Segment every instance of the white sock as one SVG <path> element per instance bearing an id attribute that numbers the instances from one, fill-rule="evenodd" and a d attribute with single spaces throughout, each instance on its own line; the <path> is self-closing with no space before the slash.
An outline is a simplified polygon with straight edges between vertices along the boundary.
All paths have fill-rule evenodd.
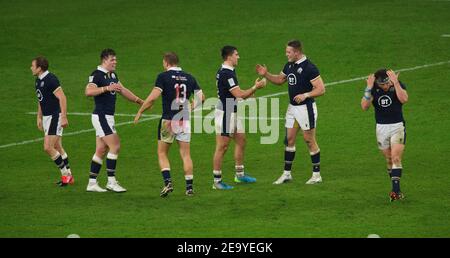
<path id="1" fill-rule="evenodd" d="M 287 176 L 290 175 L 291 175 L 291 171 L 284 170 L 283 174 Z"/>
<path id="2" fill-rule="evenodd" d="M 115 177 L 108 177 L 108 183 L 111 184 L 116 183 L 117 182 Z"/>
<path id="3" fill-rule="evenodd" d="M 239 177 L 243 177 L 244 175 L 244 165 L 236 165 L 235 168 L 236 172 L 236 176 Z"/>
<path id="4" fill-rule="evenodd" d="M 65 176 L 69 175 L 70 173 L 69 169 L 68 171 L 66 167 L 62 168 L 64 169 L 60 169 L 62 175 Z"/>
<path id="5" fill-rule="evenodd" d="M 63 161 L 68 158 L 68 157 L 67 153 L 63 153 L 65 154 L 61 154 L 61 159 L 62 157 Z M 70 168 L 65 167 L 67 172 L 67 175 L 71 175 L 72 174 Z"/>
<path id="6" fill-rule="evenodd" d="M 222 172 L 221 170 L 213 170 L 213 173 L 215 177 L 214 176 L 214 183 L 218 183 L 222 181 L 222 180 L 221 176 Z M 216 176 L 217 176 L 219 177 L 216 178 Z"/>
<path id="7" fill-rule="evenodd" d="M 68 172 L 65 166 L 64 167 L 60 169 L 61 175 L 65 176 L 68 175 Z M 59 152 L 55 152 L 57 153 L 52 157 L 50 158 L 54 161 L 56 160 L 60 157 L 62 158 L 60 153 Z M 63 163 L 61 164 L 64 164 L 64 161 L 62 161 Z"/>
<path id="8" fill-rule="evenodd" d="M 89 180 L 89 184 L 92 185 L 97 183 L 97 179 L 94 178 L 90 178 Z"/>

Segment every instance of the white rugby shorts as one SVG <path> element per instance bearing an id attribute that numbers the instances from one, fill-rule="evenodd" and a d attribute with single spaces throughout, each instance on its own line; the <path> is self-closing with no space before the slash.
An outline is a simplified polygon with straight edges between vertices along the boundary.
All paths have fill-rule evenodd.
<path id="1" fill-rule="evenodd" d="M 314 101 L 313 103 L 309 103 L 301 105 L 296 106 L 289 104 L 286 114 L 286 118 L 285 127 L 288 128 L 300 127 L 304 131 L 316 128 L 316 123 L 318 115 L 316 103 Z"/>

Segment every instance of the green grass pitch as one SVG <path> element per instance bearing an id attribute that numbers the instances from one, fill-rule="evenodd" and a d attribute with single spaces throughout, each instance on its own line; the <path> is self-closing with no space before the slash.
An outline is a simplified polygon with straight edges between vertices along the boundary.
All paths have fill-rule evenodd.
<path id="1" fill-rule="evenodd" d="M 400 202 L 389 203 L 390 181 L 385 171 L 385 162 L 376 146 L 373 109 L 364 113 L 359 105 L 366 82 L 359 80 L 329 86 L 324 96 L 317 99 L 319 113 L 317 137 L 322 153 L 321 165 L 323 184 L 310 186 L 304 184 L 311 174 L 310 158 L 304 143 L 299 138 L 292 183 L 279 186 L 271 185 L 283 170 L 283 152 L 284 120 L 280 120 L 280 140 L 274 145 L 259 145 L 260 134 L 248 134 L 245 169 L 259 180 L 254 185 L 237 185 L 233 191 L 212 191 L 212 159 L 215 141 L 213 134 L 193 134 L 191 146 L 196 196 L 188 199 L 184 194 L 184 180 L 181 161 L 175 145 L 170 154 L 175 191 L 166 200 L 158 197 L 162 183 L 156 153 L 157 119 L 117 127 L 122 145 L 116 175 L 128 192 L 123 194 L 85 192 L 91 158 L 95 149 L 95 135 L 92 131 L 63 137 L 63 144 L 69 155 L 76 183 L 73 187 L 59 188 L 54 185 L 60 174 L 44 152 L 40 141 L 0 148 L 0 237 L 65 237 L 70 234 L 78 234 L 82 237 L 366 237 L 371 233 L 386 237 L 450 237 L 450 84 L 450 32 L 450 1 L 353 1 L 349 0 L 291 1 L 252 0 L 248 1 L 84 1 L 0 1 L 0 76 L 2 84 L 0 146 L 36 139 L 43 136 L 35 127 L 35 116 L 26 113 L 36 111 L 37 104 L 30 67 L 31 59 L 41 53 L 50 59 L 50 70 L 58 76 L 68 99 L 68 112 L 90 112 L 93 108 L 93 100 L 84 96 L 84 89 L 89 75 L 97 65 L 100 51 L 109 46 L 118 53 L 118 74 L 123 84 L 144 99 L 150 91 L 157 74 L 162 71 L 162 53 L 173 50 L 179 54 L 182 67 L 197 78 L 207 97 L 216 97 L 215 74 L 221 62 L 219 49 L 226 44 L 237 45 L 241 57 L 237 72 L 242 88 L 250 87 L 256 77 L 255 63 L 265 63 L 271 72 L 279 72 L 285 63 L 284 48 L 288 39 L 299 38 L 304 42 L 306 55 L 319 67 L 325 84 L 364 76 L 384 66 L 395 70 L 445 62 L 437 65 L 401 72 L 400 79 L 408 85 L 409 101 L 404 107 L 408 138 L 403 163 L 402 189 L 407 198 Z M 68 134 L 92 128 L 89 116 L 69 115 Z M 234 165 L 230 150 L 223 163 L 224 180 L 232 184 Z M 138 107 L 118 96 L 117 113 L 134 114 Z M 279 87 L 270 84 L 256 96 L 287 91 L 286 85 Z M 284 116 L 288 101 L 287 95 L 280 95 L 280 117 Z M 154 109 L 146 114 L 161 114 L 161 104 L 159 100 Z M 107 180 L 104 165 L 99 180 L 103 186 Z M 116 117 L 116 123 L 132 121 L 132 117 Z"/>

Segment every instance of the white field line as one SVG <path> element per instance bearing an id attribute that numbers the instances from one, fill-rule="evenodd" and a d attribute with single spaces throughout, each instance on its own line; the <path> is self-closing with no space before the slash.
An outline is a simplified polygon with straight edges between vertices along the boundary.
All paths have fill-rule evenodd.
<path id="1" fill-rule="evenodd" d="M 442 65 L 446 64 L 450 64 L 450 60 L 446 61 L 418 66 L 400 69 L 395 72 L 400 72 L 417 70 L 430 67 Z M 325 83 L 325 86 L 329 86 L 348 83 L 361 80 L 365 80 L 368 76 L 363 76 L 359 77 L 350 79 L 337 81 L 328 83 Z M 283 95 L 288 94 L 287 90 L 282 92 L 276 93 L 263 96 L 257 98 L 266 98 Z"/>
<path id="2" fill-rule="evenodd" d="M 441 37 L 450 37 L 450 34 L 442 34 Z"/>
<path id="3" fill-rule="evenodd" d="M 74 112 L 68 112 L 67 115 L 80 116 L 91 116 L 92 114 L 92 113 Z M 117 117 L 135 117 L 136 114 L 125 114 L 117 113 L 113 115 Z M 143 114 L 142 117 L 160 118 L 161 117 L 160 115 L 150 114 Z M 36 115 L 38 113 L 36 112 L 27 112 L 26 114 L 32 115 Z M 65 133 L 64 135 L 66 135 Z"/>
<path id="4" fill-rule="evenodd" d="M 396 70 L 396 72 L 409 71 L 417 70 L 430 67 L 448 64 L 450 64 L 450 60 L 446 61 L 428 64 Z M 38 142 L 43 140 L 42 136 L 41 138 L 36 139 L 2 145 L 1 144 L 0 149 L 16 146 L 25 145 L 31 143 Z M 327 83 L 326 82 L 325 86 L 330 86 L 335 85 L 342 84 L 355 81 L 363 80 L 367 78 L 367 76 L 362 76 L 354 78 Z M 66 136 L 76 135 L 88 132 L 94 131 L 93 127 L 92 129 L 87 129 L 63 134 Z M 149 118 L 140 119 L 140 122 L 158 119 L 161 117 L 158 115 L 142 115 Z M 262 98 L 267 98 L 282 95 L 289 93 L 286 91 L 277 93 L 271 94 L 258 97 L 257 99 Z M 135 123 L 132 121 L 128 121 L 130 122 L 125 122 L 116 124 L 116 128 L 118 126 L 130 124 Z M 91 115 L 91 113 L 67 113 L 70 115 Z M 114 114 L 117 116 L 134 116 L 134 114 Z M 282 118 L 271 118 L 271 120 L 284 119 Z M 34 112 L 29 112 L 26 114 L 37 114 Z"/>
<path id="5" fill-rule="evenodd" d="M 16 146 L 23 145 L 36 142 L 40 142 L 43 141 L 44 138 L 43 137 L 35 139 L 19 142 L 3 145 L 0 146 L 0 149 Z M 90 129 L 81 130 L 77 131 L 68 133 L 64 133 L 63 136 L 68 136 L 81 134 L 83 133 L 95 131 L 96 130 L 92 128 Z M 134 123 L 134 121 L 130 121 L 126 122 L 118 123 L 114 126 L 118 126 L 130 124 Z M 148 118 L 144 118 L 139 121 L 140 122 L 142 122 L 155 119 L 157 117 L 150 117 Z"/>
<path id="6" fill-rule="evenodd" d="M 246 120 L 271 119 L 269 120 L 281 120 L 285 118 L 275 117 L 245 117 Z M 92 114 L 93 113 L 68 112 L 67 114 L 69 115 L 86 116 L 91 116 Z M 144 114 L 141 116 L 150 118 L 146 120 L 152 120 L 161 118 L 161 115 L 157 115 L 153 114 L 147 115 Z M 189 117 L 194 118 L 206 118 L 210 119 L 215 117 L 214 116 L 208 115 L 204 116 L 192 115 Z M 114 114 L 114 116 L 133 117 L 135 117 L 135 114 Z M 36 115 L 38 113 L 36 112 L 27 112 L 26 114 L 32 115 Z M 69 135 L 68 133 L 64 133 L 63 136 Z M 126 123 L 120 123 L 123 124 L 127 124 L 128 122 Z M 119 125 L 118 123 L 116 126 Z"/>

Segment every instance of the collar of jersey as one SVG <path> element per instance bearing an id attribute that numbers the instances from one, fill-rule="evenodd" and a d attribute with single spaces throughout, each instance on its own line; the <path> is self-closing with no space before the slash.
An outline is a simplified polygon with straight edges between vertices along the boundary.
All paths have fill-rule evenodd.
<path id="1" fill-rule="evenodd" d="M 49 73 L 48 69 L 47 71 L 46 71 L 39 76 L 39 78 L 41 81 L 44 77 L 45 79 L 45 75 L 46 77 Z"/>
<path id="2" fill-rule="evenodd" d="M 98 70 L 102 72 L 107 74 L 108 73 L 110 72 L 108 71 L 104 68 L 101 66 L 97 66 L 97 70 Z"/>
<path id="3" fill-rule="evenodd" d="M 167 70 L 170 71 L 182 71 L 181 67 L 171 67 Z"/>
<path id="4" fill-rule="evenodd" d="M 296 60 L 295 64 L 299 64 L 307 60 L 307 58 L 304 54 L 303 57 L 297 61 Z"/>
<path id="5" fill-rule="evenodd" d="M 224 64 L 222 64 L 222 68 L 229 69 L 229 70 L 234 71 L 234 67 L 229 66 Z"/>

